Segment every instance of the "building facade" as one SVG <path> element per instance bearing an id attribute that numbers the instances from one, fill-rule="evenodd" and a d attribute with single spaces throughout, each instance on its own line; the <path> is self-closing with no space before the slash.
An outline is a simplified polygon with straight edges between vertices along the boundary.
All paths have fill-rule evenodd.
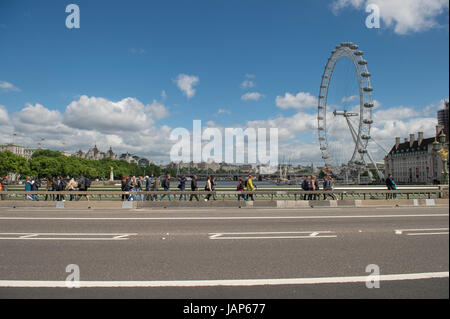
<path id="1" fill-rule="evenodd" d="M 393 179 L 398 183 L 405 184 L 428 184 L 441 183 L 443 179 L 442 176 L 443 165 L 440 157 L 433 151 L 433 143 L 436 137 L 426 138 L 423 137 L 423 132 L 418 132 L 417 139 L 415 138 L 415 134 L 410 134 L 409 138 L 405 138 L 402 144 L 399 137 L 395 137 L 395 144 L 387 155 L 384 160 L 385 166 L 385 175 L 392 174 Z M 435 129 L 439 130 L 439 126 Z"/>
<path id="2" fill-rule="evenodd" d="M 33 154 L 40 149 L 32 148 L 26 148 L 23 146 L 15 144 L 0 144 L 0 151 L 9 151 L 16 155 L 24 157 L 29 160 Z"/>

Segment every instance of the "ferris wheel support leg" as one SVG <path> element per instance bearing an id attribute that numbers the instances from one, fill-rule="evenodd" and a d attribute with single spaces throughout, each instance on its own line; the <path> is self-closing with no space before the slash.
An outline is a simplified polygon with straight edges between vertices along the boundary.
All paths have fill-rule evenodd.
<path id="1" fill-rule="evenodd" d="M 384 179 L 384 176 L 378 168 L 376 164 L 376 163 L 371 155 L 370 151 L 368 150 L 367 149 L 367 154 L 369 158 L 373 164 L 376 171 L 381 181 L 385 180 Z"/>

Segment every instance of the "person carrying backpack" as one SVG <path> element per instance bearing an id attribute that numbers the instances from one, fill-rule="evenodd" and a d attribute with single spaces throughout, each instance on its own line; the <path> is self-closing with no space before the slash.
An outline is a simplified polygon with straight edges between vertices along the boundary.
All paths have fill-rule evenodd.
<path id="1" fill-rule="evenodd" d="M 238 201 L 240 201 L 241 197 L 246 201 L 248 200 L 246 196 L 243 194 L 244 190 L 244 184 L 241 178 L 239 178 L 237 188 L 238 193 L 239 191 L 238 196 Z"/>
<path id="2" fill-rule="evenodd" d="M 38 191 L 40 186 L 40 182 L 34 177 L 32 177 L 31 186 L 31 191 Z M 39 199 L 37 194 L 33 194 L 32 196 L 33 200 L 38 201 L 39 201 Z"/>
<path id="3" fill-rule="evenodd" d="M 54 190 L 59 191 L 64 191 L 66 186 L 66 184 L 61 176 L 58 176 L 56 182 L 54 182 L 53 187 Z M 57 195 L 57 201 L 63 201 L 65 200 L 65 196 L 63 195 Z"/>
<path id="4" fill-rule="evenodd" d="M 331 191 L 332 189 L 332 180 L 330 176 L 324 176 L 323 179 L 323 187 L 324 191 Z M 328 193 L 330 194 L 324 194 L 323 198 L 324 200 L 329 196 L 334 200 L 336 200 L 337 199 L 335 195 L 332 193 Z"/>
<path id="5" fill-rule="evenodd" d="M 197 178 L 197 177 L 195 174 L 191 179 L 191 191 L 198 191 Z M 190 197 L 189 201 L 193 201 L 191 200 L 195 197 L 198 202 L 199 200 L 199 198 L 197 194 L 191 194 Z"/>
<path id="6" fill-rule="evenodd" d="M 183 192 L 184 192 L 186 187 L 186 183 L 187 179 L 186 179 L 185 175 L 181 175 L 183 176 L 179 179 L 179 183 L 178 187 L 182 193 Z M 181 201 L 183 196 L 183 194 L 180 194 L 179 201 Z M 184 200 L 187 201 L 187 196 L 188 195 L 184 194 Z"/>
<path id="7" fill-rule="evenodd" d="M 166 178 L 163 180 L 162 185 L 163 188 L 165 192 L 169 192 L 170 190 L 170 181 L 171 175 L 169 174 L 167 174 Z M 160 198 L 160 201 L 162 201 L 162 200 L 167 194 L 162 194 Z M 169 202 L 170 200 L 171 202 L 171 194 L 168 194 Z"/>
<path id="8" fill-rule="evenodd" d="M 79 181 L 78 180 L 78 185 L 79 191 L 86 192 L 88 188 L 90 186 L 90 180 L 83 176 L 83 174 L 80 174 Z M 80 200 L 82 196 L 85 196 L 88 202 L 89 200 L 89 195 L 85 194 L 87 195 L 78 195 L 77 200 Z M 88 185 L 89 183 L 89 186 L 86 186 Z"/>
<path id="9" fill-rule="evenodd" d="M 302 182 L 301 186 L 302 190 L 307 191 L 309 190 L 309 182 L 310 176 L 306 176 L 306 177 Z M 306 200 L 308 195 L 306 194 L 303 195 L 303 200 Z"/>

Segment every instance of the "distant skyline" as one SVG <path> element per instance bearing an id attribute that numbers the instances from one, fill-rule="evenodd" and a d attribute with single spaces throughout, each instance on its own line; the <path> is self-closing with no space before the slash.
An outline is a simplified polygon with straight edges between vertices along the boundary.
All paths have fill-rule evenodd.
<path id="1" fill-rule="evenodd" d="M 422 130 L 426 138 L 433 136 L 437 119 L 436 113 L 449 96 L 449 2 L 445 0 L 370 0 L 380 7 L 381 20 L 380 29 L 368 29 L 365 25 L 367 0 L 293 1 L 220 0 L 176 1 L 59 1 L 3 0 L 0 4 L 0 144 L 10 143 L 15 132 L 14 142 L 29 147 L 36 147 L 43 137 L 42 147 L 74 152 L 80 149 L 86 150 L 96 145 L 101 149 L 113 148 L 116 153 L 130 152 L 148 157 L 158 163 L 169 162 L 170 132 L 177 127 L 192 129 L 193 120 L 201 120 L 205 127 L 279 127 L 279 158 L 297 164 L 322 163 L 317 136 L 317 98 L 323 69 L 334 47 L 342 42 L 350 41 L 358 44 L 369 64 L 375 102 L 372 136 L 385 149 L 390 150 L 396 136 L 403 138 Z M 344 61 L 339 65 L 330 93 L 330 109 L 353 109 L 358 102 L 354 72 Z M 65 24 L 67 14 L 64 9 L 71 2 L 80 7 L 80 29 L 68 29 Z M 383 150 L 373 142 L 370 148 L 378 161 L 383 158 Z M 351 141 L 350 133 L 344 132 L 341 142 Z"/>

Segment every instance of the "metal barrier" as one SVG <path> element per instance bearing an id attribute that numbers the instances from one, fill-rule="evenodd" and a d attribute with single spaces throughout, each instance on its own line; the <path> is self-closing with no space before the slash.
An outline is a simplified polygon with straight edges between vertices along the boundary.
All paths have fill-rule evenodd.
<path id="1" fill-rule="evenodd" d="M 296 200 L 323 200 L 324 196 L 328 199 L 360 199 L 364 200 L 375 199 L 420 199 L 449 198 L 449 189 L 446 184 L 438 189 L 410 189 L 388 190 L 376 190 L 360 189 L 323 191 L 325 190 L 313 191 L 294 190 L 272 191 L 257 190 L 252 192 L 248 191 L 241 192 L 237 191 L 216 191 L 212 192 L 204 191 L 129 191 L 125 192 L 121 191 L 0 191 L 0 200 L 32 200 L 37 198 L 40 200 L 52 200 L 61 199 L 63 195 L 66 201 L 72 196 L 76 198 L 80 196 L 84 197 L 88 195 L 90 200 L 128 200 L 132 195 L 136 201 L 141 201 L 141 195 L 144 200 L 149 200 L 155 196 L 159 197 L 163 195 L 176 197 L 185 196 L 189 198 L 191 195 L 204 196 L 210 195 L 222 200 L 236 200 L 238 195 L 252 195 L 256 198 L 270 200 L 278 200 L 283 199 Z"/>

